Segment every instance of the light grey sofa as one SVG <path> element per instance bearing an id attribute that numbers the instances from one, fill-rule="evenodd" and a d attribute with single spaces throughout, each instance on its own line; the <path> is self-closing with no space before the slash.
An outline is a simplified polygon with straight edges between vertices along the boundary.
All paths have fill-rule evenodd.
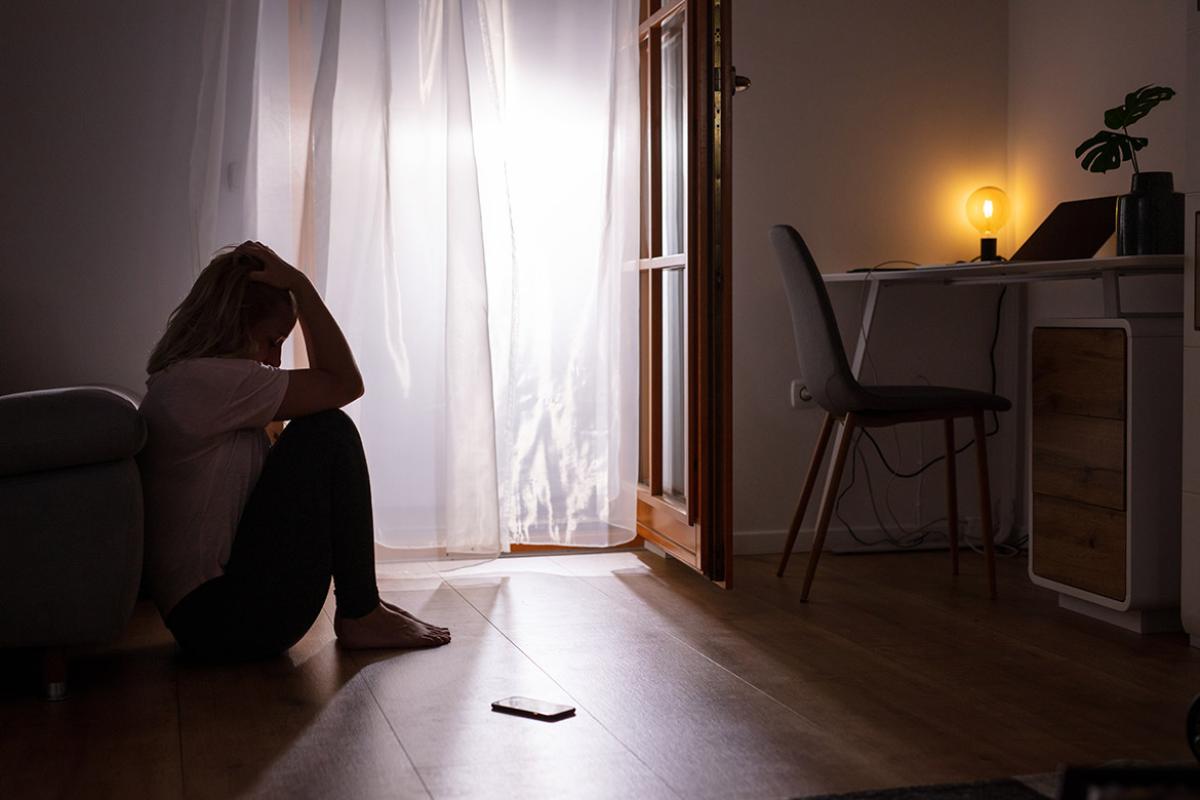
<path id="1" fill-rule="evenodd" d="M 89 386 L 37 391 L 0 397 L 0 647 L 43 648 L 46 689 L 52 700 L 65 694 L 64 647 L 115 640 L 128 621 L 138 594 L 143 553 L 143 506 L 141 481 L 134 457 L 145 443 L 146 429 L 132 394 L 112 387 Z"/>

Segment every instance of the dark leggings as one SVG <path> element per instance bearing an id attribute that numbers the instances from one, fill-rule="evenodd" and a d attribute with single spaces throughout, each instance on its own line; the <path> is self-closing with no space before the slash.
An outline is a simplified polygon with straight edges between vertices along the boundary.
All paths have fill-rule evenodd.
<path id="1" fill-rule="evenodd" d="M 260 476 L 245 506 L 223 576 L 207 581 L 184 597 L 170 613 L 165 622 L 186 653 L 210 660 L 244 660 L 278 655 L 296 643 L 314 623 L 325 601 L 332 575 L 340 614 L 347 617 L 363 616 L 378 606 L 369 478 L 360 437 L 354 424 L 342 411 L 330 410 L 291 421 L 269 453 Z"/>

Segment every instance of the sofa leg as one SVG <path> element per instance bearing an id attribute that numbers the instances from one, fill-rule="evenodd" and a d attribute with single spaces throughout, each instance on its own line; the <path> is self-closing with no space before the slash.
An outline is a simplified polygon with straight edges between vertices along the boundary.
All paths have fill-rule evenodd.
<path id="1" fill-rule="evenodd" d="M 43 652 L 42 661 L 42 680 L 46 701 L 59 701 L 65 699 L 67 692 L 67 685 L 66 681 L 67 671 L 65 652 L 62 648 L 48 648 Z"/>

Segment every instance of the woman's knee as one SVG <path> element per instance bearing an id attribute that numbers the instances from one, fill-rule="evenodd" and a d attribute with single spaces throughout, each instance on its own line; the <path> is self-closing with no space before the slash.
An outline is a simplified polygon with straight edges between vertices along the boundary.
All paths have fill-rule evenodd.
<path id="1" fill-rule="evenodd" d="M 295 418 L 286 425 L 281 438 L 288 437 L 293 440 L 300 438 L 313 438 L 325 441 L 333 440 L 349 442 L 361 448 L 361 438 L 353 420 L 342 409 L 331 409 L 300 417 Z"/>
<path id="2" fill-rule="evenodd" d="M 315 570 L 305 577 L 271 584 L 276 591 L 264 590 L 262 578 L 222 576 L 200 587 L 182 600 L 167 618 L 167 625 L 186 656 L 199 661 L 212 662 L 241 662 L 272 658 L 285 652 L 302 638 L 318 617 L 328 595 L 330 577 L 327 570 Z"/>

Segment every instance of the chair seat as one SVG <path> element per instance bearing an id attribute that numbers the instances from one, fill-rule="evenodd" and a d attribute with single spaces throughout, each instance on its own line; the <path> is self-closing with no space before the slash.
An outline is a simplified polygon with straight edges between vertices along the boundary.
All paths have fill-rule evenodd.
<path id="1" fill-rule="evenodd" d="M 959 388 L 923 385 L 909 386 L 881 386 L 863 385 L 862 408 L 852 409 L 858 414 L 924 413 L 933 415 L 958 412 L 965 415 L 978 411 L 991 411 L 1002 412 L 1011 409 L 1011 403 L 1005 398 L 991 393 Z"/>

